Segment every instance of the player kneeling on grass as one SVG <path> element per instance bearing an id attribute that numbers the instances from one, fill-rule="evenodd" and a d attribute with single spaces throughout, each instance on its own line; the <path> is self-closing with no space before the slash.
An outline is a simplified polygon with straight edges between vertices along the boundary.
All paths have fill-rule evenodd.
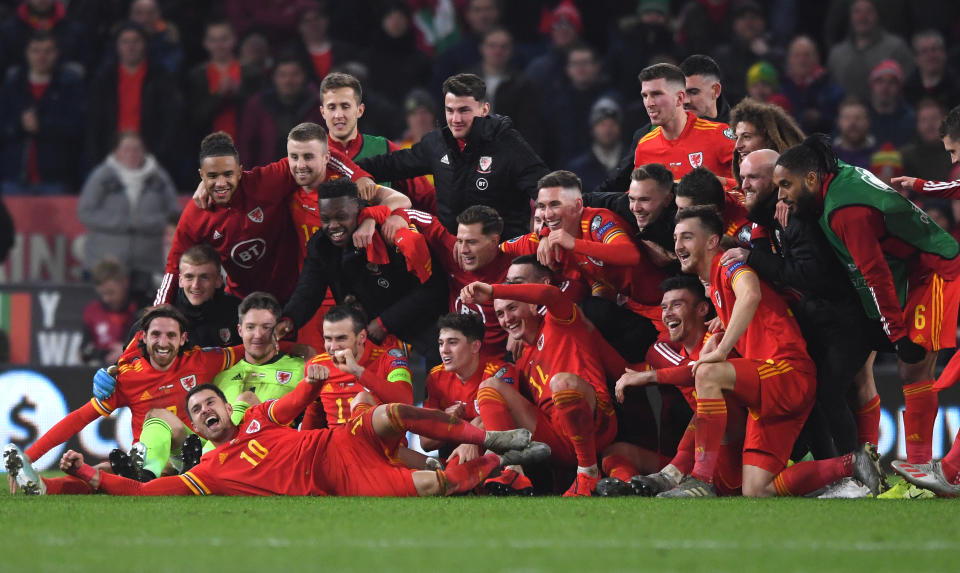
<path id="1" fill-rule="evenodd" d="M 527 428 L 540 440 L 549 444 L 552 452 L 551 460 L 557 467 L 577 467 L 576 479 L 564 496 L 590 496 L 599 477 L 597 453 L 612 442 L 617 430 L 616 418 L 605 383 L 604 369 L 600 361 L 595 339 L 579 308 L 564 296 L 559 288 L 544 284 L 510 284 L 492 285 L 476 282 L 464 287 L 460 297 L 468 304 L 481 304 L 492 299 L 499 322 L 510 337 L 525 344 L 517 363 L 521 382 L 518 388 L 494 379 L 483 381 L 478 392 L 478 408 L 485 427 L 490 429 Z M 522 491 L 533 487 L 529 480 L 511 467 L 497 479 L 504 489 Z M 537 311 L 540 304 L 546 307 L 544 315 Z"/>
<path id="2" fill-rule="evenodd" d="M 439 410 L 482 428 L 477 403 L 477 394 L 481 383 L 489 379 L 496 380 L 512 385 L 517 378 L 515 366 L 499 359 L 483 356 L 482 349 L 486 329 L 482 319 L 474 314 L 450 313 L 441 317 L 438 322 L 439 337 L 438 344 L 442 363 L 431 370 L 426 381 L 427 396 L 423 407 Z M 425 450 L 454 448 L 447 458 L 449 464 L 464 463 L 477 458 L 481 453 L 477 445 L 450 443 L 438 440 L 422 439 L 420 444 Z"/>
<path id="3" fill-rule="evenodd" d="M 508 464 L 534 463 L 549 457 L 549 446 L 530 441 L 530 431 L 487 432 L 442 412 L 400 404 L 390 404 L 369 408 L 358 406 L 356 415 L 348 424 L 337 428 L 298 432 L 288 425 L 318 395 L 329 373 L 324 366 L 309 365 L 304 382 L 281 399 L 268 401 L 247 410 L 238 426 L 231 419 L 232 407 L 218 387 L 208 384 L 197 386 L 188 393 L 186 404 L 195 431 L 216 445 L 193 469 L 181 475 L 163 477 L 145 483 L 102 472 L 84 463 L 82 454 L 69 450 L 61 459 L 61 470 L 82 480 L 96 490 L 115 495 L 329 495 L 356 496 L 416 496 L 447 495 L 469 491 L 495 469 Z M 494 451 L 472 461 L 444 471 L 412 471 L 392 465 L 388 459 L 408 430 L 428 437 L 481 445 Z M 4 451 L 8 469 L 20 485 L 28 489 L 40 479 L 14 446 Z"/>
<path id="4" fill-rule="evenodd" d="M 717 495 L 713 482 L 719 460 L 719 452 L 728 417 L 725 398 L 732 398 L 749 409 L 743 452 L 743 495 L 753 497 L 804 495 L 846 477 L 855 477 L 877 495 L 883 486 L 875 446 L 866 443 L 852 454 L 830 459 L 798 463 L 786 469 L 786 462 L 798 434 L 812 406 L 815 389 L 815 370 L 795 320 L 779 295 L 742 262 L 724 266 L 720 264 L 723 252 L 719 245 L 725 224 L 711 207 L 692 207 L 678 211 L 674 233 L 677 255 L 683 271 L 695 274 L 707 284 L 725 331 L 715 348 L 702 354 L 690 369 L 674 369 L 670 376 L 660 376 L 661 370 L 634 374 L 636 384 L 663 383 L 684 386 L 694 385 L 696 393 L 696 458 L 691 474 L 661 497 L 711 497 Z M 734 349 L 743 358 L 727 358 Z"/>

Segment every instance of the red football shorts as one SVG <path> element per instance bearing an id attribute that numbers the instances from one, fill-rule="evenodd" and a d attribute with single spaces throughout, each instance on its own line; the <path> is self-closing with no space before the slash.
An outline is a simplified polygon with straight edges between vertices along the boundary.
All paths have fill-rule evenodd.
<path id="1" fill-rule="evenodd" d="M 396 464 L 396 452 L 401 440 L 384 440 L 374 432 L 372 421 L 373 407 L 354 417 L 343 427 L 332 430 L 332 435 L 325 452 L 325 458 L 320 462 L 328 476 L 334 495 L 347 496 L 399 497 L 418 496 L 413 480 L 411 470 Z"/>
<path id="2" fill-rule="evenodd" d="M 551 461 L 556 465 L 568 467 L 574 467 L 578 465 L 573 444 L 563 433 L 562 426 L 557 414 L 558 410 L 554 408 L 549 416 L 538 408 L 536 427 L 532 440 L 543 442 L 549 445 L 551 449 Z M 594 412 L 594 443 L 598 454 L 613 442 L 617 433 L 617 425 L 616 416 L 612 406 L 606 399 L 598 395 L 596 408 Z"/>
<path id="3" fill-rule="evenodd" d="M 960 299 L 960 280 L 946 281 L 939 274 L 934 273 L 916 282 L 911 281 L 904 313 L 904 320 L 907 325 L 909 338 L 929 351 L 937 352 L 942 348 L 956 348 L 956 329 Z"/>
<path id="4" fill-rule="evenodd" d="M 737 358 L 729 360 L 736 370 L 736 383 L 732 394 L 735 399 L 748 408 L 743 450 L 743 464 L 756 466 L 775 474 L 785 468 L 796 440 L 814 403 L 816 391 L 816 373 L 806 371 L 809 365 L 803 365 L 804 370 L 798 370 L 788 361 L 757 360 Z"/>

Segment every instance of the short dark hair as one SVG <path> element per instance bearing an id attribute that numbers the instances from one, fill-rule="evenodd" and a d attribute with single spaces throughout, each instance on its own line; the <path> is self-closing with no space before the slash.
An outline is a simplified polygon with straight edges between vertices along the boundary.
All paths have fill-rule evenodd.
<path id="1" fill-rule="evenodd" d="M 579 176 L 570 171 L 564 170 L 555 170 L 545 175 L 538 180 L 537 185 L 538 190 L 543 188 L 554 187 L 571 188 L 576 190 L 582 192 L 582 182 Z"/>
<path id="2" fill-rule="evenodd" d="M 678 67 L 686 77 L 697 75 L 714 77 L 717 81 L 721 81 L 721 71 L 719 66 L 714 59 L 709 56 L 701 54 L 693 54 L 685 59 Z"/>
<path id="3" fill-rule="evenodd" d="M 845 108 L 850 107 L 861 107 L 869 113 L 870 107 L 864 100 L 854 95 L 848 95 L 839 102 L 837 106 L 837 115 Z"/>
<path id="4" fill-rule="evenodd" d="M 91 278 L 95 286 L 98 286 L 108 281 L 113 281 L 122 282 L 128 278 L 128 274 L 126 268 L 118 259 L 109 256 L 100 260 L 91 270 Z"/>
<path id="5" fill-rule="evenodd" d="M 339 322 L 346 319 L 350 319 L 353 323 L 355 335 L 359 333 L 366 328 L 367 322 L 366 315 L 360 309 L 353 305 L 347 304 L 338 304 L 327 311 L 323 318 L 324 322 Z"/>
<path id="6" fill-rule="evenodd" d="M 291 49 L 280 51 L 274 59 L 273 72 L 275 73 L 281 65 L 292 64 L 298 67 L 302 73 L 306 74 L 307 70 L 301 57 Z"/>
<path id="7" fill-rule="evenodd" d="M 318 199 L 330 199 L 340 197 L 346 197 L 359 202 L 358 188 L 355 182 L 345 177 L 341 177 L 320 183 L 317 188 L 317 193 Z"/>
<path id="8" fill-rule="evenodd" d="M 486 236 L 495 235 L 499 236 L 503 233 L 504 223 L 503 219 L 500 215 L 494 208 L 484 205 L 471 205 L 458 215 L 456 219 L 458 223 L 464 225 L 481 224 L 481 233 Z"/>
<path id="9" fill-rule="evenodd" d="M 648 66 L 639 73 L 639 79 L 641 82 L 652 81 L 658 79 L 663 79 L 670 83 L 678 84 L 681 88 L 685 88 L 686 82 L 686 77 L 679 67 L 675 65 L 666 63 L 659 63 Z"/>
<path id="10" fill-rule="evenodd" d="M 218 274 L 222 266 L 220 256 L 216 249 L 212 245 L 205 243 L 199 243 L 188 248 L 180 257 L 179 262 L 185 262 L 191 265 L 197 266 L 207 264 L 215 264 Z"/>
<path id="11" fill-rule="evenodd" d="M 190 418 L 189 403 L 192 396 L 200 392 L 207 390 L 213 391 L 219 398 L 225 402 L 228 402 L 224 393 L 218 386 L 211 383 L 204 383 L 194 387 L 187 392 L 185 399 L 185 406 L 188 418 Z"/>
<path id="12" fill-rule="evenodd" d="M 445 98 L 447 92 L 459 97 L 464 96 L 469 96 L 481 103 L 486 102 L 486 85 L 483 79 L 474 74 L 466 73 L 461 73 L 449 77 L 442 83 L 442 97 Z"/>
<path id="13" fill-rule="evenodd" d="M 949 111 L 941 124 L 939 132 L 941 139 L 948 136 L 953 140 L 960 141 L 960 104 Z"/>
<path id="14" fill-rule="evenodd" d="M 282 308 L 275 296 L 269 293 L 261 291 L 255 291 L 246 296 L 241 302 L 238 308 L 238 320 L 242 321 L 244 315 L 251 310 L 269 310 L 278 320 L 282 314 Z"/>
<path id="15" fill-rule="evenodd" d="M 673 290 L 687 290 L 696 296 L 696 302 L 709 302 L 703 283 L 698 277 L 687 274 L 680 274 L 668 278 L 661 283 L 659 289 L 664 293 Z"/>
<path id="16" fill-rule="evenodd" d="M 206 157 L 218 157 L 231 156 L 239 161 L 239 155 L 232 137 L 224 131 L 217 131 L 208 135 L 201 141 L 198 160 L 201 164 Z"/>
<path id="17" fill-rule="evenodd" d="M 553 273 L 550 268 L 540 263 L 535 254 L 527 254 L 515 258 L 511 261 L 511 265 L 531 265 L 539 278 L 545 278 L 552 277 Z"/>
<path id="18" fill-rule="evenodd" d="M 354 92 L 355 98 L 358 104 L 362 101 L 362 89 L 360 81 L 354 76 L 343 72 L 330 72 L 321 82 L 320 87 L 321 101 L 323 94 L 329 91 L 342 88 L 351 88 Z"/>
<path id="19" fill-rule="evenodd" d="M 33 43 L 48 42 L 53 42 L 56 47 L 60 47 L 56 36 L 50 30 L 34 30 L 30 35 L 26 44 L 28 46 Z"/>
<path id="20" fill-rule="evenodd" d="M 631 180 L 636 181 L 652 180 L 662 189 L 666 191 L 673 191 L 674 179 L 673 173 L 664 165 L 657 163 L 652 163 L 639 166 L 631 172 Z"/>
<path id="21" fill-rule="evenodd" d="M 694 169 L 682 177 L 676 191 L 677 197 L 687 197 L 691 199 L 694 205 L 709 205 L 715 207 L 719 213 L 723 211 L 726 201 L 726 195 L 722 184 L 715 174 L 707 168 L 702 166 Z"/>
<path id="22" fill-rule="evenodd" d="M 599 57 L 596 49 L 588 43 L 583 41 L 576 41 L 568 46 L 565 51 L 565 64 L 569 62 L 569 59 L 572 53 L 576 51 L 582 51 L 589 52 L 592 58 L 596 61 Z"/>
<path id="23" fill-rule="evenodd" d="M 836 172 L 838 165 L 838 158 L 829 143 L 829 139 L 825 135 L 815 134 L 806 138 L 802 143 L 791 148 L 782 153 L 775 164 L 796 175 L 804 176 L 813 171 L 821 180 L 828 174 Z"/>
<path id="24" fill-rule="evenodd" d="M 483 340 L 486 330 L 485 326 L 478 316 L 474 314 L 449 313 L 440 317 L 437 324 L 438 330 L 447 329 L 456 330 L 465 336 L 469 341 Z"/>
<path id="25" fill-rule="evenodd" d="M 140 330 L 146 333 L 152 321 L 158 318 L 170 318 L 178 322 L 180 328 L 181 334 L 186 332 L 188 327 L 188 321 L 182 312 L 173 306 L 168 304 L 162 304 L 153 307 L 147 310 L 140 319 L 139 326 Z"/>
<path id="26" fill-rule="evenodd" d="M 710 234 L 722 237 L 724 234 L 724 224 L 719 213 L 713 207 L 706 205 L 700 205 L 682 209 L 677 212 L 675 219 L 675 223 L 690 219 L 698 219 L 702 227 Z"/>
<path id="27" fill-rule="evenodd" d="M 309 122 L 305 122 L 299 124 L 292 128 L 288 134 L 288 140 L 303 142 L 315 140 L 320 141 L 323 145 L 327 145 L 327 132 L 324 127 L 316 123 Z"/>
<path id="28" fill-rule="evenodd" d="M 113 37 L 114 43 L 125 31 L 132 31 L 138 34 L 143 42 L 146 44 L 149 42 L 149 38 L 143 26 L 138 23 L 131 20 L 127 20 L 116 24 L 113 30 Z M 145 53 L 145 58 L 147 57 Z"/>

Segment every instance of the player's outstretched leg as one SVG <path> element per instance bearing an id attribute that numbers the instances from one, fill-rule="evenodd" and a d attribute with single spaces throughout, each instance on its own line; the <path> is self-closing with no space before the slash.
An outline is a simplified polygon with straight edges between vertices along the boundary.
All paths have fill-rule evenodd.
<path id="1" fill-rule="evenodd" d="M 46 486 L 33 467 L 30 458 L 16 445 L 11 443 L 6 446 L 3 451 L 4 463 L 9 476 L 15 481 L 18 488 L 26 495 L 44 495 L 46 492 Z"/>
<path id="2" fill-rule="evenodd" d="M 551 378 L 550 383 L 553 404 L 557 412 L 556 419 L 559 423 L 561 433 L 572 443 L 577 462 L 577 474 L 574 482 L 564 495 L 565 497 L 582 496 L 591 496 L 600 477 L 597 462 L 597 454 L 594 423 L 594 410 L 596 406 L 596 396 L 591 386 L 578 376 L 571 373 L 558 373 Z"/>
<path id="3" fill-rule="evenodd" d="M 495 453 L 490 453 L 468 462 L 449 467 L 445 470 L 435 470 L 438 488 L 437 495 L 451 495 L 471 491 L 486 479 L 496 468 L 511 465 L 519 465 L 542 462 L 548 459 L 550 455 L 550 449 L 548 445 L 540 442 L 531 442 L 521 450 L 511 450 L 499 455 Z M 423 495 L 429 495 L 434 493 L 429 489 L 418 487 L 418 491 Z M 415 472 L 421 474 L 426 472 Z"/>
<path id="4" fill-rule="evenodd" d="M 947 477 L 941 460 L 925 464 L 913 464 L 902 461 L 896 460 L 891 463 L 892 468 L 907 481 L 919 488 L 931 491 L 942 497 L 954 498 L 960 495 L 960 484 L 953 483 Z"/>
<path id="5" fill-rule="evenodd" d="M 456 417 L 437 410 L 426 409 L 399 403 L 395 403 L 378 407 L 374 414 L 375 430 L 379 435 L 384 432 L 394 435 L 402 434 L 408 431 L 431 438 L 457 443 L 468 443 L 482 446 L 499 453 L 526 448 L 530 444 L 531 432 L 525 429 L 519 429 L 500 431 L 486 431 Z M 387 424 L 383 424 L 384 417 Z"/>

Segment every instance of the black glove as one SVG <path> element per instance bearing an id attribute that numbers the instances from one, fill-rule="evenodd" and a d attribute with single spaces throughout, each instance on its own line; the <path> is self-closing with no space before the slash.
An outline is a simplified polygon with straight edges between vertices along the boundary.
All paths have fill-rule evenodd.
<path id="1" fill-rule="evenodd" d="M 906 336 L 899 339 L 894 343 L 897 355 L 904 363 L 913 364 L 917 363 L 923 360 L 926 354 L 926 349 L 912 341 Z"/>

